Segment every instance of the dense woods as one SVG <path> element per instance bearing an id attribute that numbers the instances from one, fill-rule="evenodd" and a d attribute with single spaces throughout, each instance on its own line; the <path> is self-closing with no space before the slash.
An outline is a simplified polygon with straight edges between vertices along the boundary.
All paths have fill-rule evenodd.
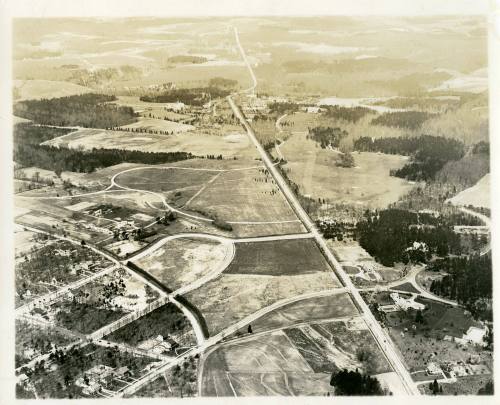
<path id="1" fill-rule="evenodd" d="M 462 304 L 475 316 L 483 319 L 492 320 L 492 310 L 491 306 L 492 290 L 492 269 L 491 254 L 487 254 L 482 256 L 474 255 L 467 257 L 448 257 L 437 261 L 429 266 L 429 270 L 442 271 L 448 273 L 441 280 L 437 279 L 432 282 L 430 289 L 434 294 L 449 298 L 457 301 Z"/>
<path id="2" fill-rule="evenodd" d="M 419 129 L 424 122 L 430 118 L 434 116 L 434 114 L 418 111 L 398 111 L 396 112 L 391 112 L 385 113 L 372 120 L 371 123 L 375 125 L 381 125 L 391 127 L 404 128 L 408 129 L 413 130 Z"/>
<path id="3" fill-rule="evenodd" d="M 301 105 L 298 104 L 293 102 L 273 102 L 268 104 L 268 107 L 270 111 L 270 113 L 274 113 L 278 115 L 287 114 L 289 114 L 297 111 L 300 109 Z"/>
<path id="4" fill-rule="evenodd" d="M 464 147 L 463 143 L 454 139 L 428 135 L 423 135 L 418 137 L 391 137 L 375 139 L 368 137 L 361 137 L 354 141 L 354 149 L 360 151 L 378 152 L 411 156 L 411 160 L 404 166 L 400 169 L 391 172 L 392 175 L 414 181 L 427 181 L 433 179 L 438 172 L 450 161 L 456 161 L 460 159 L 464 156 Z"/>
<path id="5" fill-rule="evenodd" d="M 310 128 L 306 139 L 311 139 L 319 143 L 322 148 L 333 147 L 339 147 L 340 141 L 348 135 L 347 131 L 341 129 L 337 127 L 334 128 L 330 127 L 317 126 L 319 127 Z"/>
<path id="6" fill-rule="evenodd" d="M 64 171 L 83 172 L 88 173 L 100 168 L 114 165 L 125 162 L 133 163 L 156 164 L 167 163 L 192 158 L 191 153 L 181 152 L 165 152 L 159 153 L 112 149 L 94 149 L 90 151 L 83 151 L 71 149 L 50 147 L 39 143 L 68 133 L 69 130 L 55 128 L 34 126 L 27 124 L 17 124 L 14 129 L 14 161 L 25 167 L 35 166 L 43 169 L 55 171 L 57 173 Z"/>
<path id="7" fill-rule="evenodd" d="M 376 212 L 366 211 L 363 219 L 357 225 L 357 237 L 361 246 L 365 249 L 379 262 L 387 266 L 391 266 L 397 262 L 427 262 L 434 256 L 445 257 L 449 254 L 459 255 L 463 253 L 460 235 L 454 232 L 453 225 L 463 224 L 468 225 L 478 225 L 477 219 L 456 214 L 449 217 L 434 217 L 428 214 L 419 213 L 398 209 L 387 209 Z"/>
<path id="8" fill-rule="evenodd" d="M 331 106 L 320 106 L 326 111 L 322 114 L 326 117 L 336 119 L 341 119 L 350 122 L 355 123 L 368 114 L 374 114 L 373 110 L 365 107 L 353 107 Z"/>
<path id="9" fill-rule="evenodd" d="M 107 128 L 130 124 L 136 121 L 136 115 L 132 107 L 120 106 L 108 103 L 117 100 L 115 96 L 90 93 L 89 94 L 77 95 L 65 97 L 48 99 L 20 101 L 14 105 L 14 115 L 31 120 L 39 124 L 45 125 L 68 126 L 79 126 L 93 128 Z"/>
<path id="10" fill-rule="evenodd" d="M 381 395 L 388 395 L 382 388 L 379 381 L 374 377 L 360 373 L 357 369 L 354 371 L 349 371 L 345 369 L 332 374 L 330 385 L 335 387 L 335 395 L 340 396 L 352 396 Z"/>
<path id="11" fill-rule="evenodd" d="M 201 106 L 213 99 L 224 97 L 230 94 L 229 90 L 213 86 L 209 87 L 184 89 L 173 89 L 159 94 L 149 95 L 141 95 L 140 100 L 145 102 L 168 103 L 181 102 L 188 105 L 197 106 Z"/>

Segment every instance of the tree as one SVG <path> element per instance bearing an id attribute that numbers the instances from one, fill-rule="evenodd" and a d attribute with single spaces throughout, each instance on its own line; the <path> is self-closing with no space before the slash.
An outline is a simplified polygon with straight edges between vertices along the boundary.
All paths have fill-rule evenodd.
<path id="1" fill-rule="evenodd" d="M 248 332 L 249 334 L 253 333 L 251 325 L 249 323 L 248 328 Z"/>
<path id="2" fill-rule="evenodd" d="M 494 381 L 490 380 L 485 384 L 486 385 L 478 390 L 478 395 L 493 395 L 494 393 L 494 387 L 493 382 Z"/>
<path id="3" fill-rule="evenodd" d="M 351 153 L 349 152 L 345 152 L 340 156 L 340 160 L 336 162 L 336 166 L 337 166 L 345 168 L 350 168 L 355 166 L 355 162 L 353 157 Z"/>
<path id="4" fill-rule="evenodd" d="M 433 395 L 437 395 L 439 392 L 439 384 L 435 378 L 434 381 L 432 383 L 432 391 Z"/>
<path id="5" fill-rule="evenodd" d="M 423 317 L 422 311 L 421 310 L 417 310 L 416 312 L 415 321 L 417 323 L 423 324 L 425 321 Z"/>
<path id="6" fill-rule="evenodd" d="M 377 378 L 361 373 L 356 369 L 356 371 L 349 371 L 345 369 L 343 370 L 332 374 L 330 385 L 335 387 L 335 394 L 343 396 L 372 395 L 385 395 L 389 393 L 382 388 Z"/>

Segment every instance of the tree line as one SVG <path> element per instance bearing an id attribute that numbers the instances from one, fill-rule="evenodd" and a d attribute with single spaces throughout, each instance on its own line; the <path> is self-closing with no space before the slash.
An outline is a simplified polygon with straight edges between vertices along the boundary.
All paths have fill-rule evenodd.
<path id="1" fill-rule="evenodd" d="M 416 137 L 391 137 L 374 139 L 370 137 L 361 137 L 354 141 L 354 149 L 358 151 L 379 152 L 391 154 L 400 154 L 412 157 L 409 162 L 399 169 L 391 171 L 391 175 L 414 181 L 426 181 L 434 179 L 435 175 L 450 161 L 456 161 L 460 159 L 464 156 L 464 144 L 457 140 L 438 136 L 424 135 Z"/>
<path id="2" fill-rule="evenodd" d="M 13 155 L 14 161 L 25 167 L 35 166 L 44 169 L 53 171 L 59 174 L 63 171 L 68 171 L 88 173 L 100 168 L 111 166 L 124 162 L 150 164 L 160 164 L 189 159 L 194 157 L 191 153 L 183 152 L 150 152 L 116 149 L 94 149 L 87 151 L 63 148 L 58 148 L 38 144 L 44 141 L 61 135 L 70 131 L 55 128 L 41 127 L 23 124 L 17 124 L 14 129 L 14 148 Z"/>
<path id="3" fill-rule="evenodd" d="M 140 96 L 140 100 L 145 102 L 164 103 L 168 103 L 181 102 L 188 105 L 197 106 L 201 106 L 213 99 L 225 97 L 230 94 L 229 90 L 213 86 L 204 87 L 185 89 L 174 89 L 158 94 L 148 95 L 148 94 Z"/>
<path id="4" fill-rule="evenodd" d="M 309 128 L 307 138 L 316 141 L 322 148 L 333 147 L 338 147 L 342 139 L 348 136 L 348 132 L 338 127 L 331 128 L 333 127 L 317 126 L 319 127 Z"/>
<path id="5" fill-rule="evenodd" d="M 376 118 L 371 121 L 371 124 L 376 125 L 381 125 L 391 127 L 403 128 L 413 130 L 419 129 L 424 122 L 436 115 L 430 113 L 418 111 L 399 111 L 395 112 L 390 112 L 382 114 Z"/>
<path id="6" fill-rule="evenodd" d="M 428 269 L 432 271 L 441 271 L 447 273 L 443 278 L 434 280 L 431 284 L 430 289 L 434 294 L 455 300 L 466 307 L 475 317 L 479 317 L 483 319 L 492 320 L 492 310 L 491 306 L 492 292 L 492 262 L 491 253 L 481 256 L 477 254 L 465 257 L 449 257 L 438 260 L 429 265 Z"/>
<path id="7" fill-rule="evenodd" d="M 125 125 L 135 122 L 138 119 L 132 107 L 109 104 L 117 99 L 115 96 L 101 94 L 89 93 L 87 94 L 70 96 L 50 99 L 28 100 L 17 102 L 14 106 L 14 115 L 28 119 L 43 125 L 70 126 L 79 126 L 93 128 L 107 128 Z"/>
<path id="8" fill-rule="evenodd" d="M 353 107 L 331 106 L 322 105 L 321 108 L 325 110 L 323 114 L 326 117 L 336 119 L 341 119 L 345 121 L 355 123 L 368 114 L 374 114 L 373 110 L 365 107 L 359 107 L 361 106 Z"/>

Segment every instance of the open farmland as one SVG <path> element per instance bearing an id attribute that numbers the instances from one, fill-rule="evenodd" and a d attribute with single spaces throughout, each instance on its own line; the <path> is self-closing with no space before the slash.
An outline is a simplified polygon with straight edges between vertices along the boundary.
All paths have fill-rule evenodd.
<path id="1" fill-rule="evenodd" d="M 16 80 L 14 83 L 14 97 L 16 101 L 24 100 L 61 97 L 92 92 L 92 89 L 87 87 L 63 81 L 37 80 Z"/>
<path id="2" fill-rule="evenodd" d="M 227 396 L 286 395 L 323 395 L 333 389 L 329 386 L 330 375 L 326 373 L 317 374 L 313 372 L 311 368 L 282 332 L 277 332 L 272 334 L 252 337 L 243 341 L 226 344 L 209 353 L 204 361 L 201 386 L 202 390 L 201 395 L 214 397 Z"/>
<path id="3" fill-rule="evenodd" d="M 275 234 L 283 228 L 274 227 L 281 222 L 286 225 L 287 233 L 297 233 L 302 231 L 302 227 L 293 211 L 268 172 L 264 169 L 255 169 L 225 172 L 220 175 L 192 200 L 185 207 L 205 213 L 210 216 L 219 218 L 230 223 L 245 223 L 238 234 L 249 232 L 252 236 L 259 233 Z"/>
<path id="4" fill-rule="evenodd" d="M 329 266 L 313 239 L 270 241 L 266 242 L 240 243 L 236 244 L 236 250 L 235 259 L 225 271 L 225 274 L 241 274 L 260 275 L 285 276 L 314 273 L 318 271 L 329 271 Z"/>
<path id="5" fill-rule="evenodd" d="M 347 292 L 341 294 L 335 294 L 299 300 L 285 305 L 259 318 L 251 323 L 252 331 L 255 332 L 262 332 L 262 331 L 288 327 L 306 322 L 311 322 L 339 318 L 349 318 L 358 316 L 358 312 Z M 242 328 L 239 334 L 246 332 L 246 328 Z"/>
<path id="6" fill-rule="evenodd" d="M 197 156 L 218 155 L 225 157 L 243 157 L 256 156 L 254 151 L 246 137 L 240 137 L 237 142 L 232 138 L 192 132 L 186 132 L 168 135 L 153 133 L 145 133 L 96 129 L 81 129 L 63 136 L 46 141 L 44 145 L 74 149 L 92 150 L 92 148 L 133 150 L 147 152 L 189 152 Z"/>
<path id="7" fill-rule="evenodd" d="M 225 328 L 279 301 L 285 304 L 287 300 L 295 300 L 298 295 L 319 293 L 325 290 L 338 287 L 339 283 L 333 279 L 329 272 L 319 270 L 319 272 L 289 276 L 244 275 L 238 274 L 223 274 L 214 280 L 210 281 L 203 286 L 187 294 L 186 298 L 198 308 L 205 318 L 211 335 L 219 332 Z"/>
<path id="8" fill-rule="evenodd" d="M 175 290 L 192 282 L 217 270 L 227 259 L 232 257 L 232 250 L 231 245 L 220 243 L 205 239 L 187 238 L 179 238 L 167 242 L 162 246 L 153 252 L 144 257 L 134 261 L 135 264 L 150 274 L 170 289 Z"/>
<path id="9" fill-rule="evenodd" d="M 407 162 L 406 158 L 396 155 L 389 155 L 366 152 L 353 153 L 355 167 L 351 168 L 336 167 L 336 163 L 339 153 L 333 150 L 320 148 L 312 141 L 306 139 L 305 134 L 294 134 L 279 148 L 287 162 L 284 169 L 290 179 L 299 185 L 300 193 L 315 199 L 322 198 L 339 203 L 356 204 L 372 208 L 383 208 L 396 201 L 413 187 L 405 180 L 390 176 L 390 170 L 400 168 Z"/>

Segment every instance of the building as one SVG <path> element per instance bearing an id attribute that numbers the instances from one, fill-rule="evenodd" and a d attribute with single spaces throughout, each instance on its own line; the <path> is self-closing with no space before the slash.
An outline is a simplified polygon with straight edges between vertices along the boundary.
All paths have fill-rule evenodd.
<path id="1" fill-rule="evenodd" d="M 429 375 L 434 375 L 439 374 L 442 372 L 441 368 L 437 364 L 433 362 L 429 362 L 427 365 L 426 369 L 426 373 Z"/>
<path id="2" fill-rule="evenodd" d="M 407 311 L 408 309 L 423 310 L 425 309 L 425 305 L 414 301 L 414 297 L 406 299 L 402 297 L 399 296 L 399 293 L 395 292 L 390 294 L 390 296 L 393 300 L 395 305 L 401 309 L 402 310 Z"/>
<path id="3" fill-rule="evenodd" d="M 463 336 L 462 339 L 472 344 L 484 346 L 486 345 L 484 338 L 486 336 L 487 332 L 487 328 L 485 327 L 481 328 L 473 326 L 471 326 Z"/>

